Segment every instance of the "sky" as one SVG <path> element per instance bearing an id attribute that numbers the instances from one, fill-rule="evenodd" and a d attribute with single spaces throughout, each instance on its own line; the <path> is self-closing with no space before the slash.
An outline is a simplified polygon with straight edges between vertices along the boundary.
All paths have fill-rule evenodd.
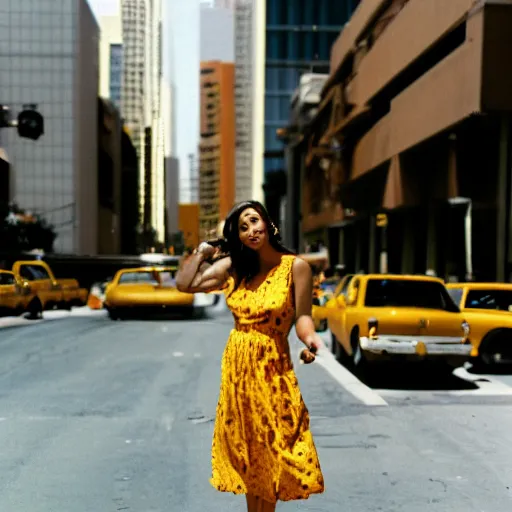
<path id="1" fill-rule="evenodd" d="M 117 14 L 119 7 L 119 0 L 88 0 L 89 3 L 96 17 L 107 15 L 112 15 Z"/>

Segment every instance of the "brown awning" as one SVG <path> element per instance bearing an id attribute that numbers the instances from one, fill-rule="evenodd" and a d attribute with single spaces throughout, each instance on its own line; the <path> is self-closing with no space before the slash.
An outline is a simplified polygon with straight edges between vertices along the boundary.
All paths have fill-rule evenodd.
<path id="1" fill-rule="evenodd" d="M 352 126 L 359 121 L 365 118 L 365 116 L 371 111 L 370 107 L 366 106 L 356 106 L 350 113 L 349 115 L 344 118 L 339 122 L 330 128 L 322 137 L 320 144 L 327 143 L 333 137 L 334 137 L 346 131 L 348 127 Z"/>

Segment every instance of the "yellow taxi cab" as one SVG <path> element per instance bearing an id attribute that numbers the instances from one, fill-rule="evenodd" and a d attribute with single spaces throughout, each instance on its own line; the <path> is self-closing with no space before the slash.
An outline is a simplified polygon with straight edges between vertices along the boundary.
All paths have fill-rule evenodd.
<path id="1" fill-rule="evenodd" d="M 460 311 L 449 295 L 441 279 L 424 276 L 390 275 L 369 274 L 348 276 L 339 284 L 334 296 L 322 309 L 321 314 L 326 317 L 332 334 L 333 350 L 339 362 L 356 366 L 363 366 L 369 362 L 377 360 L 400 359 L 414 360 L 435 359 L 456 366 L 469 359 L 472 351 L 472 346 L 469 340 L 469 325 Z"/>
<path id="2" fill-rule="evenodd" d="M 69 310 L 74 306 L 78 306 L 85 305 L 87 301 L 88 289 L 80 288 L 77 279 L 57 279 L 49 265 L 45 262 L 40 260 L 30 260 L 24 261 L 20 260 L 13 264 L 12 271 L 18 280 L 27 281 L 35 294 L 42 310 L 51 310 L 56 308 Z"/>
<path id="3" fill-rule="evenodd" d="M 35 294 L 27 282 L 17 279 L 14 273 L 10 271 L 0 270 L 0 315 L 11 316 L 17 316 L 30 311 L 32 319 L 38 315 L 32 312 L 31 304 L 35 296 Z"/>
<path id="4" fill-rule="evenodd" d="M 349 274 L 345 276 L 340 280 L 337 283 L 333 290 L 329 290 L 323 294 L 323 300 L 317 299 L 314 292 L 313 296 L 312 317 L 317 331 L 320 332 L 324 331 L 328 329 L 327 316 L 327 311 L 326 307 L 332 307 L 336 302 L 331 300 L 341 294 L 345 295 L 349 284 L 353 276 Z"/>
<path id="5" fill-rule="evenodd" d="M 181 292 L 177 289 L 175 279 L 178 267 L 165 267 L 152 266 L 137 268 L 123 269 L 117 272 L 113 279 L 106 287 L 104 305 L 111 319 L 115 320 L 125 318 L 130 311 L 143 312 L 153 310 L 163 310 L 190 313 L 214 304 L 215 298 L 212 294 L 200 293 L 193 294 Z"/>
<path id="6" fill-rule="evenodd" d="M 512 364 L 512 284 L 504 283 L 448 283 L 446 287 L 453 300 L 459 307 L 465 316 L 471 328 L 471 341 L 478 351 L 478 362 L 486 364 Z"/>
<path id="7" fill-rule="evenodd" d="M 328 301 L 332 298 L 340 282 L 339 278 L 326 278 L 321 281 L 314 278 L 313 283 L 312 315 L 315 328 L 318 332 L 322 332 L 328 329 L 327 318 L 322 313 L 323 309 Z"/>

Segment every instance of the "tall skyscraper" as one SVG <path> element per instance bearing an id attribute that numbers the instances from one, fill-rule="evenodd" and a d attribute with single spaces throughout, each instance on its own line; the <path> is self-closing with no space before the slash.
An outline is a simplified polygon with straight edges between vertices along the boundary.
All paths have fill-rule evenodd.
<path id="1" fill-rule="evenodd" d="M 121 0 L 123 52 L 123 75 L 121 95 L 121 109 L 123 117 L 132 137 L 140 162 L 139 182 L 140 194 L 140 213 L 141 223 L 144 229 L 154 229 L 159 240 L 165 240 L 165 199 L 164 154 L 165 137 L 162 113 L 162 5 L 161 0 Z"/>
<path id="2" fill-rule="evenodd" d="M 164 66 L 166 82 L 170 90 L 171 106 L 169 116 L 172 116 L 173 132 L 171 148 L 172 161 L 176 164 L 179 179 L 179 203 L 190 203 L 197 202 L 198 196 L 198 154 L 200 131 L 199 125 L 200 111 L 199 73 L 200 65 L 200 0 L 174 0 L 165 2 L 165 21 L 166 25 L 165 52 L 167 61 Z"/>
<path id="3" fill-rule="evenodd" d="M 234 202 L 235 192 L 235 119 L 234 96 L 234 64 L 220 61 L 201 62 L 201 133 L 199 179 L 199 221 L 200 235 L 203 240 L 212 234 L 221 221 L 225 219 Z"/>
<path id="4" fill-rule="evenodd" d="M 263 163 L 264 109 L 265 69 L 264 63 L 265 53 L 265 14 L 266 10 L 265 1 L 247 0 L 234 0 L 231 5 L 235 12 L 235 62 L 236 102 L 236 201 L 251 199 L 263 200 Z"/>
<path id="5" fill-rule="evenodd" d="M 100 53 L 99 57 L 100 67 L 100 77 L 99 92 L 101 97 L 110 99 L 119 110 L 121 107 L 121 98 L 123 74 L 123 52 L 122 29 L 122 21 L 119 15 L 113 16 L 103 16 L 99 18 L 100 28 Z"/>
<path id="6" fill-rule="evenodd" d="M 36 103 L 45 121 L 45 133 L 37 142 L 19 138 L 15 130 L 3 130 L 4 140 L 12 167 L 11 198 L 23 208 L 39 213 L 55 226 L 57 237 L 54 248 L 59 252 L 96 255 L 98 249 L 97 216 L 98 207 L 97 172 L 97 138 L 98 50 L 99 30 L 95 19 L 86 0 L 53 0 L 49 2 L 26 0 L 0 0 L 0 70 L 1 101 L 17 112 L 26 104 Z"/>
<path id="7" fill-rule="evenodd" d="M 203 7 L 200 12 L 200 58 L 201 62 L 218 60 L 220 61 L 233 63 L 235 59 L 234 50 L 235 43 L 234 34 L 234 13 L 232 9 L 216 7 Z"/>
<path id="8" fill-rule="evenodd" d="M 329 73 L 331 48 L 341 29 L 361 0 L 265 0 L 267 10 L 266 27 L 265 87 L 260 89 L 259 95 L 264 95 L 265 112 L 264 116 L 265 132 L 264 145 L 260 154 L 264 161 L 266 180 L 279 182 L 279 174 L 271 176 L 274 171 L 283 175 L 285 169 L 283 144 L 276 136 L 277 129 L 288 124 L 291 98 L 294 91 L 304 73 Z M 272 210 L 278 213 L 280 198 L 284 191 L 271 186 L 266 198 L 267 205 L 274 203 Z"/>

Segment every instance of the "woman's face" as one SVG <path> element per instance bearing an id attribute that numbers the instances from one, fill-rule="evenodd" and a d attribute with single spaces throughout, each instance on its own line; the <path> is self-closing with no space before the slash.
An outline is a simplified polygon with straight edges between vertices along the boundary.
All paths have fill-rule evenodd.
<path id="1" fill-rule="evenodd" d="M 261 215 L 253 208 L 246 208 L 240 215 L 238 223 L 239 235 L 240 240 L 243 245 L 253 250 L 258 251 L 268 242 L 268 238 L 267 227 Z"/>

